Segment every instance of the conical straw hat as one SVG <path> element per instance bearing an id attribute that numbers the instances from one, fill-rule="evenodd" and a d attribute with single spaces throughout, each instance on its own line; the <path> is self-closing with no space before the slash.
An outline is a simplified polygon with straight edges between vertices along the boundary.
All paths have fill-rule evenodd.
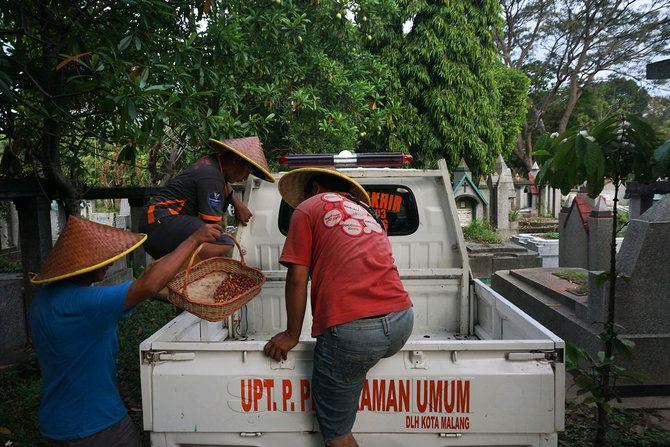
<path id="1" fill-rule="evenodd" d="M 342 178 L 350 183 L 350 190 L 341 192 L 348 192 L 353 196 L 359 199 L 369 206 L 370 202 L 369 195 L 361 185 L 351 178 L 338 172 L 335 168 L 311 168 L 302 168 L 296 169 L 285 174 L 280 178 L 278 185 L 279 191 L 282 197 L 291 207 L 295 208 L 303 201 L 307 198 L 304 191 L 305 186 L 313 177 L 326 174 Z"/>
<path id="2" fill-rule="evenodd" d="M 147 237 L 145 234 L 137 234 L 70 215 L 63 230 L 45 261 L 41 272 L 29 280 L 34 284 L 46 283 L 82 274 L 100 268 L 117 260 L 141 245 Z"/>
<path id="3" fill-rule="evenodd" d="M 253 175 L 269 182 L 274 183 L 275 181 L 274 177 L 269 173 L 269 169 L 259 138 L 255 136 L 250 137 L 222 140 L 208 139 L 210 146 L 217 150 L 222 152 L 228 150 L 233 152 L 253 165 Z"/>

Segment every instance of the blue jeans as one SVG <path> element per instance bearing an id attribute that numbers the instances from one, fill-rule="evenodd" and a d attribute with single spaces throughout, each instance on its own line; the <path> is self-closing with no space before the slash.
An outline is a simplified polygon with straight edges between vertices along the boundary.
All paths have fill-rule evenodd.
<path id="1" fill-rule="evenodd" d="M 312 387 L 317 419 L 323 436 L 326 441 L 338 439 L 348 434 L 351 430 L 355 421 L 361 392 L 366 379 L 367 372 L 383 358 L 392 356 L 402 348 L 410 336 L 413 326 L 413 311 L 411 307 L 406 310 L 392 313 L 379 317 L 361 319 L 328 328 L 325 333 L 317 337 L 314 355 L 314 365 L 312 377 Z"/>

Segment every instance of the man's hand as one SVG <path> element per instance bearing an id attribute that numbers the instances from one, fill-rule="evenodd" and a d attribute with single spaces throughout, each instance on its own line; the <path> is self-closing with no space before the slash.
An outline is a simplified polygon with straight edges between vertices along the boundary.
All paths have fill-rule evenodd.
<path id="1" fill-rule="evenodd" d="M 235 213 L 235 217 L 237 222 L 245 226 L 248 224 L 249 220 L 253 215 L 249 209 L 242 202 L 238 202 L 234 205 Z"/>
<path id="2" fill-rule="evenodd" d="M 296 264 L 287 264 L 287 271 L 285 291 L 287 318 L 287 330 L 277 334 L 265 345 L 264 350 L 266 355 L 278 361 L 285 360 L 289 351 L 297 345 L 302 328 L 306 308 L 307 294 L 307 286 L 309 278 L 310 267 Z"/>
<path id="3" fill-rule="evenodd" d="M 159 291 L 174 277 L 179 270 L 181 266 L 191 255 L 194 249 L 204 242 L 215 242 L 221 235 L 223 230 L 220 224 L 206 224 L 193 233 L 185 240 L 173 251 L 156 263 L 152 268 L 148 269 L 136 280 L 131 284 L 126 295 L 126 299 L 124 309 L 128 309 L 134 306 L 140 302 L 155 295 Z"/>
<path id="4" fill-rule="evenodd" d="M 203 243 L 208 242 L 212 243 L 218 240 L 222 233 L 223 233 L 223 229 L 220 224 L 206 224 L 201 227 L 193 233 L 191 237 L 194 239 L 198 246 Z"/>
<path id="5" fill-rule="evenodd" d="M 264 351 L 267 356 L 272 358 L 277 361 L 286 360 L 288 352 L 298 344 L 298 337 L 293 337 L 289 335 L 287 331 L 284 331 L 275 335 L 264 347 Z"/>

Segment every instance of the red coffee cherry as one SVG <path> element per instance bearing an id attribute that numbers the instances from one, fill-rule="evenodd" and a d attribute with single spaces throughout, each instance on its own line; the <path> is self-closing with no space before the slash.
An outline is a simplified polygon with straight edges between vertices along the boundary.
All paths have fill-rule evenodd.
<path id="1" fill-rule="evenodd" d="M 230 273 L 227 278 L 223 280 L 214 293 L 213 299 L 217 303 L 223 303 L 231 301 L 255 286 L 255 283 L 248 277 L 242 274 L 236 273 Z"/>

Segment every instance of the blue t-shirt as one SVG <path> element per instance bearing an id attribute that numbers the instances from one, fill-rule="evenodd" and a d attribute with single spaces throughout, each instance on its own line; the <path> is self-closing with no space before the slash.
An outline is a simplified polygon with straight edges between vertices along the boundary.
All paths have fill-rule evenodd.
<path id="1" fill-rule="evenodd" d="M 42 399 L 39 414 L 40 430 L 43 435 L 54 440 L 70 440 L 86 437 L 99 432 L 118 422 L 128 414 L 117 390 L 116 360 L 118 352 L 118 321 L 131 312 L 124 312 L 126 295 L 132 281 L 109 287 L 82 286 L 70 280 L 61 280 L 43 287 L 32 301 L 30 313 L 30 324 L 34 343 L 43 376 Z"/>

